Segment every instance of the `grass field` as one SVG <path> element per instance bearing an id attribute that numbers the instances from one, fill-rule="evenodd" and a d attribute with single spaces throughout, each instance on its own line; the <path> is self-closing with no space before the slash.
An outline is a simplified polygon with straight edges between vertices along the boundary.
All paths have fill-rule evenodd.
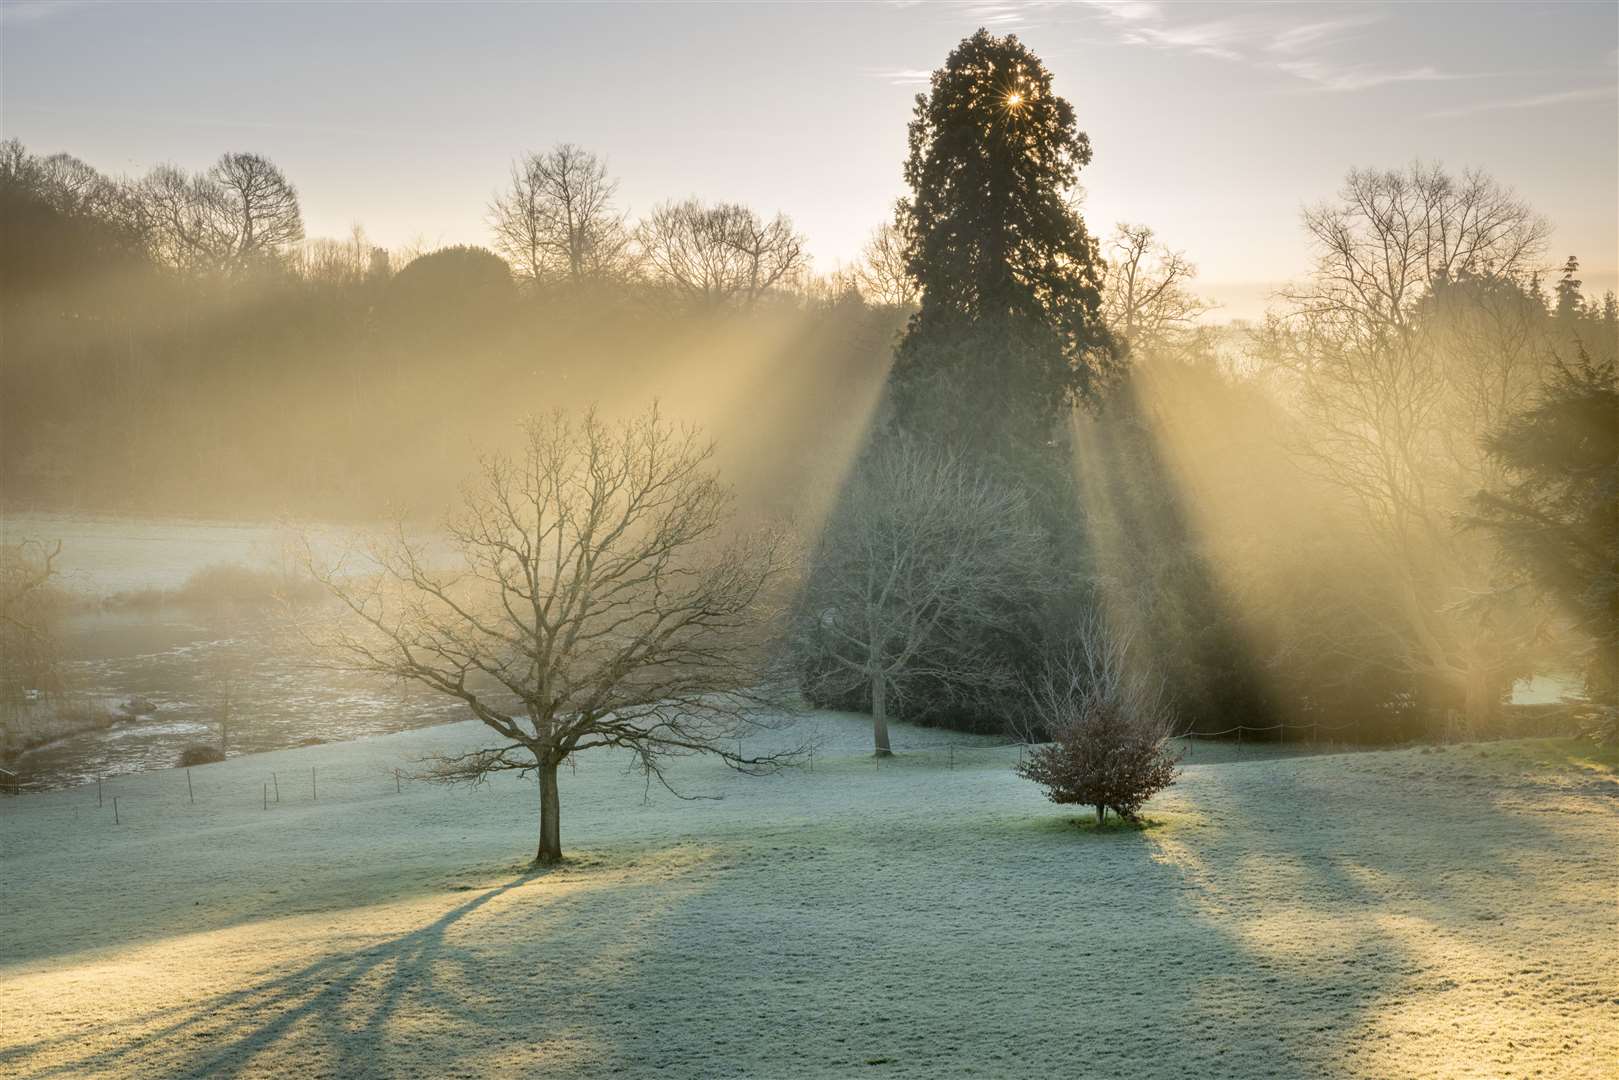
<path id="1" fill-rule="evenodd" d="M 0 1076 L 659 1077 L 1601 1077 L 1619 1060 L 1619 779 L 1570 744 L 1543 742 L 1311 756 L 1198 745 L 1178 785 L 1149 805 L 1147 829 L 1095 828 L 1010 772 L 1018 752 L 962 737 L 952 757 L 945 733 L 897 728 L 898 759 L 875 766 L 864 719 L 819 713 L 804 721 L 821 738 L 813 769 L 751 779 L 694 759 L 675 770 L 684 789 L 722 799 L 681 802 L 599 753 L 563 776 L 563 839 L 576 861 L 548 874 L 525 869 L 536 838 L 535 785 L 509 777 L 477 792 L 396 783 L 389 771 L 425 751 L 478 738 L 471 724 L 247 757 L 191 771 L 160 771 L 93 787 L 0 800 Z"/>

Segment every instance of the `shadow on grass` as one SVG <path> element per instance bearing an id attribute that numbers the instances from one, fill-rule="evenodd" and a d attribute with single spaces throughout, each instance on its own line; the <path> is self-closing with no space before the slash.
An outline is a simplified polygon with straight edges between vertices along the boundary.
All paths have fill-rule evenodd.
<path id="1" fill-rule="evenodd" d="M 493 887 L 452 883 L 447 889 L 477 893 L 423 925 L 358 947 L 329 953 L 287 971 L 250 979 L 247 985 L 141 1013 L 128 1014 L 48 1038 L 16 1041 L 0 1050 L 0 1074 L 36 1077 L 96 1075 L 212 1077 L 304 1074 L 352 1077 L 414 1073 L 439 1076 L 448 1068 L 476 1068 L 468 1061 L 511 1038 L 515 1027 L 546 1034 L 545 986 L 576 974 L 551 969 L 556 944 L 571 937 L 599 953 L 613 947 L 592 918 L 605 910 L 602 925 L 618 930 L 665 909 L 669 895 L 683 895 L 679 885 L 661 890 L 611 871 L 642 865 L 638 857 L 616 860 L 586 855 L 547 868 L 527 866 Z M 477 930 L 451 934 L 489 904 L 525 886 L 553 883 L 564 891 L 538 893 L 533 904 L 505 906 L 497 916 L 479 920 Z M 423 1031 L 434 1033 L 429 1061 L 411 1060 L 422 1049 Z M 510 963 L 514 935 L 521 943 L 522 963 Z"/>

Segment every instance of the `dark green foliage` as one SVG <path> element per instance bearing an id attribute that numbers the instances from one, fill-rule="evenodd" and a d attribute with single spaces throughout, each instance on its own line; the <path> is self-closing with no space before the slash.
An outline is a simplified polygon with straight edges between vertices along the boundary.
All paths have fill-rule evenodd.
<path id="1" fill-rule="evenodd" d="M 1507 558 L 1543 593 L 1556 603 L 1556 618 L 1570 620 L 1591 642 L 1588 675 L 1592 690 L 1609 697 L 1619 690 L 1619 499 L 1619 391 L 1613 361 L 1593 361 L 1582 346 L 1574 362 L 1554 364 L 1534 405 L 1510 418 L 1487 438 L 1485 448 L 1506 474 L 1499 488 L 1476 495 L 1474 523 L 1493 532 Z"/>
<path id="2" fill-rule="evenodd" d="M 913 194 L 898 207 L 911 272 L 924 292 L 898 353 L 890 387 L 899 426 L 988 457 L 1003 457 L 1009 446 L 1049 447 L 1070 402 L 1094 399 L 1119 366 L 1121 352 L 1101 322 L 1100 259 L 1094 241 L 1070 203 L 1079 168 L 1090 161 L 1089 139 L 1077 129 L 1073 107 L 1052 92 L 1050 72 L 1014 37 L 996 38 L 982 30 L 962 42 L 933 77 L 929 94 L 918 96 L 905 175 Z"/>
<path id="3" fill-rule="evenodd" d="M 194 744 L 184 748 L 178 758 L 177 767 L 184 768 L 225 761 L 226 757 L 223 751 L 216 747 L 205 744 Z"/>
<path id="4" fill-rule="evenodd" d="M 388 283 L 385 301 L 391 323 L 403 329 L 436 335 L 460 335 L 500 318 L 517 297 L 510 269 L 503 259 L 482 247 L 457 245 L 440 249 L 413 259 Z"/>

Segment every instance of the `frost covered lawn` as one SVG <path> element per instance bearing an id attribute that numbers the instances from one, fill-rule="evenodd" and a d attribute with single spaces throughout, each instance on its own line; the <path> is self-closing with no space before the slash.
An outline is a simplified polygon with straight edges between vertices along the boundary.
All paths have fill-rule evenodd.
<path id="1" fill-rule="evenodd" d="M 874 769 L 864 719 L 822 714 L 815 768 L 753 780 L 695 760 L 677 770 L 684 787 L 722 800 L 680 802 L 598 754 L 563 776 L 563 839 L 576 864 L 538 876 L 522 868 L 536 841 L 535 787 L 510 776 L 477 793 L 395 784 L 388 770 L 425 750 L 479 737 L 470 724 L 250 757 L 193 770 L 195 806 L 179 770 L 144 774 L 95 787 L 0 800 L 0 1076 L 810 1076 L 1318 1077 L 1601 1076 L 1619 1059 L 1619 785 L 1612 770 L 1549 743 L 1284 758 L 1199 746 L 1179 785 L 1150 805 L 1148 830 L 1084 829 L 1009 770 L 1017 751 L 960 744 L 952 771 L 942 733 L 896 727 L 900 759 Z M 273 769 L 282 801 L 261 808 Z"/>

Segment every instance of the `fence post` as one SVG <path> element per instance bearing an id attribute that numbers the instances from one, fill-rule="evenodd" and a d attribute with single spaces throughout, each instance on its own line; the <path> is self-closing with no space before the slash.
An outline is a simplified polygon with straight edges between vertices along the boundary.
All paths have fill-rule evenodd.
<path id="1" fill-rule="evenodd" d="M 949 748 L 949 767 L 951 771 L 953 771 L 954 763 L 954 744 L 951 744 Z"/>
<path id="2" fill-rule="evenodd" d="M 272 771 L 272 780 L 275 790 L 275 801 L 279 804 L 279 790 L 278 777 L 276 773 Z"/>
<path id="3" fill-rule="evenodd" d="M 396 783 L 396 794 L 401 793 L 402 789 L 399 770 L 395 767 L 394 772 Z"/>
<path id="4" fill-rule="evenodd" d="M 263 809 L 267 811 L 269 803 L 269 784 L 263 784 Z"/>
<path id="5" fill-rule="evenodd" d="M 314 801 L 318 801 L 318 788 L 316 782 L 316 773 L 315 766 L 312 765 L 311 770 L 312 792 L 312 797 Z"/>
<path id="6" fill-rule="evenodd" d="M 192 784 L 191 771 L 188 767 L 186 770 L 186 776 L 188 787 L 188 798 L 190 803 L 194 805 L 194 790 Z"/>
<path id="7" fill-rule="evenodd" d="M 103 807 L 102 779 L 98 776 L 96 783 L 97 785 L 98 807 Z"/>
<path id="8" fill-rule="evenodd" d="M 118 810 L 118 799 L 115 795 L 113 798 L 113 808 L 115 812 L 115 825 L 119 824 L 120 822 Z"/>
<path id="9" fill-rule="evenodd" d="M 1242 744 L 1242 737 L 1243 727 L 1239 724 L 1236 729 L 1237 735 L 1237 746 L 1240 752 Z"/>

